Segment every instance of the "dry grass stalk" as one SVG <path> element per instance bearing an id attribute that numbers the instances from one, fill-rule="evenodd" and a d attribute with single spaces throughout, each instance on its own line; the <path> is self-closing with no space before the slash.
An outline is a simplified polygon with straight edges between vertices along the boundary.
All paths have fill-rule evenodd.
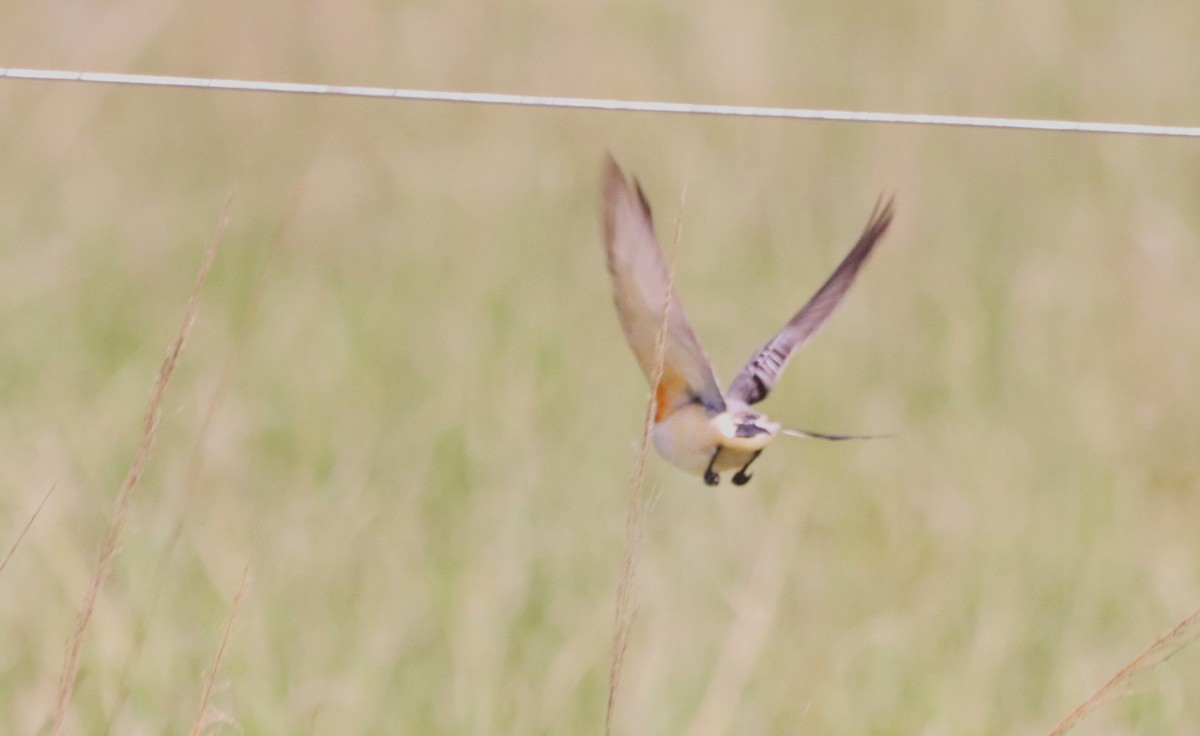
<path id="1" fill-rule="evenodd" d="M 1066 733 L 1097 708 L 1118 698 L 1135 675 L 1152 669 L 1160 665 L 1189 643 L 1200 623 L 1200 607 L 1170 629 L 1120 670 L 1099 689 L 1049 732 L 1048 736 L 1061 736 Z"/>
<path id="2" fill-rule="evenodd" d="M 84 639 L 100 592 L 110 572 L 134 493 L 137 488 L 156 435 L 161 404 L 167 387 L 196 316 L 200 291 L 214 259 L 217 246 L 227 225 L 233 200 L 236 193 L 236 187 L 226 200 L 216 231 L 208 243 L 192 292 L 189 298 L 180 330 L 160 368 L 153 388 L 141 438 L 129 470 L 120 490 L 102 547 L 95 573 L 87 591 L 77 619 L 74 635 L 68 651 L 55 712 L 52 733 L 57 736 L 62 733 L 67 708 L 69 704 L 78 672 Z"/>
<path id="3" fill-rule="evenodd" d="M 31 516 L 16 538 L 8 552 L 0 562 L 0 572 L 2 572 L 10 560 L 19 545 L 55 489 L 57 485 L 57 480 L 49 489 L 33 512 Z"/>
<path id="4" fill-rule="evenodd" d="M 233 623 L 246 589 L 251 564 L 249 557 L 244 567 L 239 587 L 232 602 L 230 612 L 225 624 L 220 642 L 207 676 L 202 694 L 198 716 L 190 733 L 193 736 L 201 734 L 206 723 L 206 716 L 208 705 L 222 660 L 227 649 Z"/>
<path id="5" fill-rule="evenodd" d="M 656 342 L 655 365 L 646 404 L 646 410 L 640 449 L 628 481 L 626 532 L 622 566 L 617 592 L 615 624 L 605 717 L 605 735 L 610 735 L 621 673 L 630 635 L 637 612 L 637 605 L 633 590 L 638 556 L 643 538 L 646 508 L 642 493 L 651 433 L 657 408 L 656 389 L 663 376 L 670 298 L 673 288 L 675 259 L 682 233 L 682 221 L 687 189 L 681 195 L 679 211 L 674 224 L 671 253 L 668 259 L 668 277 L 660 324 Z"/>
<path id="6" fill-rule="evenodd" d="M 151 619 L 166 581 L 169 567 L 181 537 L 186 514 L 199 490 L 205 456 L 204 452 L 216 411 L 229 387 L 251 327 L 255 323 L 265 289 L 269 273 L 281 249 L 304 190 L 303 183 L 294 189 L 274 240 L 258 272 L 244 313 L 243 328 L 238 334 L 222 370 L 215 389 L 208 402 L 197 433 L 197 437 L 188 466 L 181 508 L 164 545 L 157 557 L 158 562 L 152 576 L 150 588 L 143 606 L 133 643 L 119 681 L 118 693 L 105 734 L 111 734 L 115 724 L 129 697 L 132 674 L 144 648 Z"/>

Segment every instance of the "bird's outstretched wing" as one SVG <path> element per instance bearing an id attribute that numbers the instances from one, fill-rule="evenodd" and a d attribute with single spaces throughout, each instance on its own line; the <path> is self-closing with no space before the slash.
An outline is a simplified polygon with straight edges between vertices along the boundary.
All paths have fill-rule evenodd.
<path id="1" fill-rule="evenodd" d="M 656 358 L 656 345 L 669 288 L 668 277 L 654 231 L 650 208 L 636 180 L 631 189 L 620 167 L 610 156 L 606 165 L 603 184 L 603 223 L 608 266 L 613 282 L 614 302 L 627 340 L 648 380 L 652 380 Z M 697 399 L 714 411 L 724 411 L 725 405 L 712 366 L 690 325 L 676 294 L 670 291 L 662 381 L 656 389 L 659 421 L 675 409 Z"/>
<path id="2" fill-rule="evenodd" d="M 807 341 L 836 310 L 872 249 L 888 228 L 893 218 L 893 202 L 890 198 L 881 208 L 878 201 L 858 242 L 825 283 L 780 332 L 757 351 L 734 379 L 727 395 L 750 404 L 757 403 L 767 396 L 795 350 Z"/>

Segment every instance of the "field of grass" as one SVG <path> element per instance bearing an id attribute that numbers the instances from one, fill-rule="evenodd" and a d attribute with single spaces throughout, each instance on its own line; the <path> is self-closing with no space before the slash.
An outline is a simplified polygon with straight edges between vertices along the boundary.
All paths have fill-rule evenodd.
<path id="1" fill-rule="evenodd" d="M 204 717 L 205 732 L 256 734 L 569 734 L 602 732 L 629 474 L 640 436 L 646 390 L 611 307 L 599 233 L 599 175 L 606 150 L 642 179 L 665 237 L 687 189 L 676 282 L 696 328 L 725 379 L 805 300 L 854 241 L 879 192 L 896 192 L 898 218 L 841 311 L 791 366 L 764 409 L 778 421 L 831 431 L 899 433 L 885 442 L 834 444 L 780 440 L 758 463 L 751 485 L 711 488 L 651 457 L 633 629 L 612 729 L 616 734 L 1044 734 L 1148 643 L 1200 604 L 1200 156 L 1195 141 L 559 111 L 0 81 L 0 555 L 9 548 L 48 489 L 55 490 L 0 576 L 0 734 L 48 734 L 77 616 L 141 431 L 156 371 L 178 330 L 203 252 L 232 193 L 230 215 L 186 350 L 164 398 L 160 430 L 88 629 L 64 734 L 186 733 L 192 726 L 245 565 L 251 571 Z M 1072 4 L 646 3 L 170 3 L 11 2 L 0 25 L 0 65 L 640 99 L 1186 124 L 1200 123 L 1199 16 L 1190 2 Z M 1200 646 L 1134 678 L 1126 697 L 1098 709 L 1073 734 L 1181 734 L 1200 725 Z"/>

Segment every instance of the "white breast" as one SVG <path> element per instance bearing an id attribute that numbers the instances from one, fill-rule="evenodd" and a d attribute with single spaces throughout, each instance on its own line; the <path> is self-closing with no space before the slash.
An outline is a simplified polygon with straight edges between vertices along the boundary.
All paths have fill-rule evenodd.
<path id="1" fill-rule="evenodd" d="M 692 474 L 703 475 L 718 447 L 723 448 L 712 469 L 718 473 L 742 467 L 774 437 L 774 432 L 750 438 L 739 438 L 732 436 L 731 424 L 726 414 L 711 415 L 701 404 L 692 404 L 679 409 L 654 426 L 652 436 L 656 449 L 670 463 Z"/>

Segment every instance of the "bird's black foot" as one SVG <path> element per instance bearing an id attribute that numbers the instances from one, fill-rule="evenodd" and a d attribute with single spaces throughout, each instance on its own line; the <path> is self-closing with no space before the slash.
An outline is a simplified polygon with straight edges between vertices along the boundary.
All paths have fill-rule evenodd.
<path id="1" fill-rule="evenodd" d="M 722 448 L 718 447 L 714 452 L 707 467 L 706 467 L 703 478 L 706 484 L 710 486 L 715 486 L 719 484 L 720 480 L 718 473 L 714 471 L 713 466 Z"/>
<path id="2" fill-rule="evenodd" d="M 761 450 L 753 455 L 750 459 L 732 478 L 733 484 L 740 486 L 745 485 L 751 479 L 752 475 L 746 472 L 755 459 L 761 454 Z"/>

